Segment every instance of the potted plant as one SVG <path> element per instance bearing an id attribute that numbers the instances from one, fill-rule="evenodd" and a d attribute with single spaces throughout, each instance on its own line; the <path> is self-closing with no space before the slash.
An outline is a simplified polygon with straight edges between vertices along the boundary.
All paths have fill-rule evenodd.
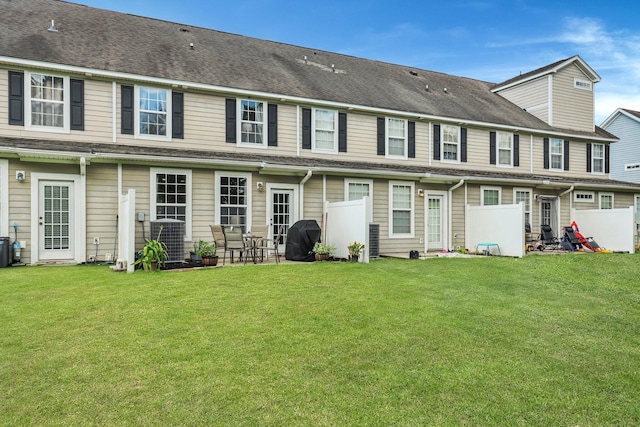
<path id="1" fill-rule="evenodd" d="M 196 246 L 195 251 L 196 256 L 200 257 L 204 265 L 212 266 L 216 266 L 218 261 L 217 251 L 217 247 L 215 242 L 210 243 L 202 240 L 200 240 Z"/>
<path id="2" fill-rule="evenodd" d="M 134 263 L 134 265 L 142 264 L 144 269 L 154 271 L 165 265 L 165 262 L 168 258 L 168 254 L 166 246 L 164 242 L 160 241 L 160 237 L 164 227 L 160 227 L 157 239 L 153 240 L 148 240 L 142 249 L 139 257 Z"/>
<path id="3" fill-rule="evenodd" d="M 349 257 L 351 261 L 353 261 L 357 262 L 359 259 L 361 251 L 364 249 L 365 245 L 356 241 L 355 241 L 347 246 L 349 253 Z"/>
<path id="4" fill-rule="evenodd" d="M 316 242 L 314 246 L 313 251 L 315 255 L 315 260 L 328 260 L 330 256 L 334 254 L 336 249 L 333 245 L 329 244 L 324 244 L 320 242 Z"/>

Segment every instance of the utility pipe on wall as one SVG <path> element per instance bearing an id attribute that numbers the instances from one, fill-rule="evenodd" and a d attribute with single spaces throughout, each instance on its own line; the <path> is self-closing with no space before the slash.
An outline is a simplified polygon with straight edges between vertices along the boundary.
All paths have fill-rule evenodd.
<path id="1" fill-rule="evenodd" d="M 313 173 L 312 170 L 308 170 L 306 174 L 300 182 L 299 185 L 300 190 L 299 192 L 300 196 L 299 207 L 299 211 L 300 219 L 304 219 L 304 186 L 306 182 L 310 179 Z"/>
<path id="2" fill-rule="evenodd" d="M 457 184 L 448 189 L 448 218 L 447 220 L 448 222 L 449 233 L 447 245 L 450 250 L 452 245 L 453 239 L 453 235 L 452 212 L 452 194 L 454 190 L 455 190 L 464 184 L 465 180 L 463 177 Z"/>

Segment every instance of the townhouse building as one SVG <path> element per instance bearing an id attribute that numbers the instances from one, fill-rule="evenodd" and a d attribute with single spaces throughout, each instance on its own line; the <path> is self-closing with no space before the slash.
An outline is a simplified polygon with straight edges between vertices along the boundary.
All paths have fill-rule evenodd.
<path id="1" fill-rule="evenodd" d="M 410 250 L 435 251 L 466 245 L 467 206 L 523 203 L 525 220 L 535 229 L 544 223 L 556 228 L 570 221 L 571 210 L 632 207 L 640 194 L 640 185 L 609 179 L 610 145 L 619 138 L 594 124 L 595 85 L 601 78 L 580 56 L 570 57 L 498 84 L 436 72 L 99 9 L 57 0 L 2 0 L 0 27 L 0 138 L 0 235 L 12 235 L 17 225 L 25 263 L 80 262 L 113 254 L 118 233 L 118 199 L 129 189 L 136 189 L 136 211 L 143 215 L 135 230 L 138 247 L 149 234 L 150 221 L 165 218 L 183 220 L 186 251 L 199 239 L 211 240 L 209 224 L 237 224 L 249 229 L 257 223 L 289 226 L 300 219 L 316 219 L 322 226 L 325 203 L 369 197 L 373 208 L 371 221 L 379 225 L 381 255 L 407 254 Z"/>

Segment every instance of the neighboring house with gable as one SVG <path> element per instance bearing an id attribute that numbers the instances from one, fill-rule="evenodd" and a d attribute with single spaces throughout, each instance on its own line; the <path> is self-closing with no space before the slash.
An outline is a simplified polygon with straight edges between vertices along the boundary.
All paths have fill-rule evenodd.
<path id="1" fill-rule="evenodd" d="M 54 0 L 3 0 L 0 21 L 0 111 L 0 235 L 10 235 L 13 222 L 20 224 L 20 239 L 28 243 L 22 259 L 29 263 L 86 261 L 96 248 L 92 237 L 100 237 L 99 258 L 114 251 L 119 197 L 129 189 L 136 189 L 136 211 L 144 213 L 146 231 L 150 220 L 166 218 L 184 220 L 186 250 L 198 239 L 211 239 L 209 224 L 238 224 L 248 229 L 255 223 L 291 226 L 298 219 L 324 220 L 324 203 L 371 197 L 374 223 L 379 224 L 381 255 L 408 254 L 409 250 L 434 251 L 465 245 L 466 206 L 524 203 L 524 218 L 535 228 L 545 222 L 557 228 L 570 220 L 571 209 L 630 207 L 640 192 L 640 185 L 609 179 L 609 146 L 619 138 L 594 124 L 594 88 L 600 78 L 578 55 L 497 85 L 472 79 L 120 13 Z M 138 247 L 143 243 L 142 227 L 135 228 Z"/>
<path id="2" fill-rule="evenodd" d="M 618 108 L 602 123 L 601 127 L 614 134 L 619 137 L 619 141 L 611 148 L 611 165 L 610 178 L 618 180 L 632 182 L 640 184 L 640 112 L 627 109 Z"/>

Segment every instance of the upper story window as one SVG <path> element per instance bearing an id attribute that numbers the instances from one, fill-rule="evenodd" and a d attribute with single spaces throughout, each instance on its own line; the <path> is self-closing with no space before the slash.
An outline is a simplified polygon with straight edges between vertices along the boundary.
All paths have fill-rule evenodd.
<path id="1" fill-rule="evenodd" d="M 600 144 L 594 143 L 592 146 L 592 173 L 605 173 L 605 148 L 604 144 Z"/>
<path id="2" fill-rule="evenodd" d="M 562 170 L 564 162 L 563 163 L 564 153 L 564 144 L 563 140 L 555 138 L 551 138 L 549 144 L 549 154 L 550 168 Z"/>
<path id="3" fill-rule="evenodd" d="M 140 136 L 158 137 L 165 140 L 170 134 L 169 128 L 171 123 L 168 119 L 170 116 L 170 104 L 168 100 L 169 91 L 164 89 L 151 88 L 147 87 L 138 87 L 137 95 L 139 100 L 136 104 L 138 110 L 139 124 L 136 133 Z"/>
<path id="4" fill-rule="evenodd" d="M 313 109 L 313 122 L 314 128 L 313 132 L 312 151 L 317 152 L 324 152 L 333 153 L 337 152 L 338 140 L 337 124 L 338 120 L 338 115 L 337 111 L 318 109 Z"/>
<path id="5" fill-rule="evenodd" d="M 246 144 L 265 145 L 266 139 L 265 137 L 267 128 L 266 123 L 266 116 L 265 105 L 262 101 L 246 100 L 241 100 L 239 103 L 240 112 L 239 113 L 240 121 L 239 119 L 240 133 L 241 136 L 240 141 L 241 144 Z"/>
<path id="6" fill-rule="evenodd" d="M 574 88 L 583 90 L 588 91 L 592 91 L 593 83 L 590 81 L 582 79 L 574 78 Z"/>
<path id="7" fill-rule="evenodd" d="M 32 127 L 42 127 L 57 128 L 63 130 L 67 128 L 66 117 L 67 117 L 65 105 L 65 89 L 68 85 L 68 78 L 42 74 L 30 73 L 29 79 L 30 85 L 29 89 L 30 101 L 26 107 L 30 110 L 28 116 L 30 117 L 29 124 Z"/>
<path id="8" fill-rule="evenodd" d="M 498 164 L 500 166 L 513 166 L 513 134 L 506 132 L 497 132 L 497 136 Z"/>
<path id="9" fill-rule="evenodd" d="M 407 121 L 402 119 L 388 118 L 387 121 L 387 127 L 386 152 L 388 157 L 407 158 Z"/>
<path id="10" fill-rule="evenodd" d="M 458 162 L 459 161 L 460 135 L 460 128 L 456 126 L 448 125 L 442 125 L 441 129 L 442 135 L 441 139 L 442 149 L 442 160 Z"/>
<path id="11" fill-rule="evenodd" d="M 501 187 L 495 187 L 481 186 L 481 206 L 497 205 L 501 204 Z"/>

